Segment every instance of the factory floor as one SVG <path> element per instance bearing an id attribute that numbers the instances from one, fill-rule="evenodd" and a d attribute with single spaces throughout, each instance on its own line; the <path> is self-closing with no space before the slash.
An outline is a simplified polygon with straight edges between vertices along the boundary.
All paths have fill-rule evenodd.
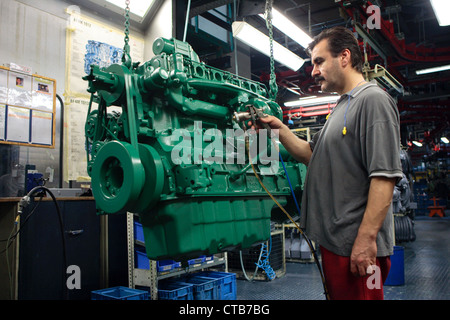
<path id="1" fill-rule="evenodd" d="M 384 286 L 385 300 L 450 300 L 450 217 L 443 218 L 418 216 L 415 220 L 416 241 L 396 244 L 404 248 L 404 272 L 405 280 L 403 285 L 389 286 Z M 237 300 L 325 300 L 320 276 L 315 263 L 286 262 L 286 274 L 271 281 L 257 281 L 237 280 Z M 246 271 L 250 277 L 252 272 Z"/>

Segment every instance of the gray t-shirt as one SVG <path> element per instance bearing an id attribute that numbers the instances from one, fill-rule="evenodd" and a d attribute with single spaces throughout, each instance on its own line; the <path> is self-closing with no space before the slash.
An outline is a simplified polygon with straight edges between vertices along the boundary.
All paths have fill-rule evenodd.
<path id="1" fill-rule="evenodd" d="M 402 178 L 402 170 L 400 156 L 400 141 L 399 116 L 395 101 L 373 81 L 354 88 L 349 102 L 348 93 L 341 96 L 335 108 L 322 129 L 313 138 L 310 144 L 313 151 L 308 167 L 302 201 L 301 225 L 311 239 L 338 255 L 349 256 L 365 211 L 371 177 L 377 176 Z M 391 207 L 377 237 L 377 257 L 393 255 L 393 220 Z M 347 130 L 346 136 L 342 132 L 345 123 Z"/>

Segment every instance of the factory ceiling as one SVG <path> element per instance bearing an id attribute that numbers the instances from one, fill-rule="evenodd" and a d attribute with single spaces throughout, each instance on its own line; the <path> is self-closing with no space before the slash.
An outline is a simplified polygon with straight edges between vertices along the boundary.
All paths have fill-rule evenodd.
<path id="1" fill-rule="evenodd" d="M 428 131 L 427 137 L 431 139 L 445 133 L 449 134 L 450 108 L 450 70 L 424 75 L 416 75 L 416 70 L 442 65 L 450 64 L 450 26 L 440 27 L 428 0 L 273 0 L 273 7 L 282 12 L 313 37 L 324 29 L 335 26 L 346 26 L 353 29 L 358 36 L 361 46 L 366 48 L 368 66 L 373 69 L 376 64 L 384 67 L 388 74 L 400 84 L 403 92 L 391 91 L 397 97 L 402 126 L 408 128 L 403 130 Z M 266 0 L 175 0 L 174 4 L 176 31 L 177 38 L 182 38 L 187 7 L 190 3 L 190 18 L 201 17 L 215 24 L 231 33 L 231 21 L 218 17 L 210 12 L 227 4 L 230 11 L 236 3 L 236 20 L 244 20 L 267 34 L 266 22 L 257 15 L 264 12 Z M 299 70 L 294 72 L 277 63 L 275 68 L 279 88 L 278 101 L 281 106 L 284 101 L 295 99 L 302 95 L 316 93 L 319 89 L 311 79 L 311 65 L 308 60 Z M 226 69 L 230 67 L 227 59 L 221 58 L 233 48 L 212 37 L 201 35 L 191 26 L 187 33 L 186 39 L 205 62 L 219 68 Z M 252 77 L 263 82 L 267 82 L 270 74 L 269 58 L 251 49 L 251 69 Z M 308 59 L 304 49 L 279 32 L 274 28 L 274 40 L 278 41 L 303 58 Z M 144 33 L 154 12 L 164 0 L 156 0 L 156 4 L 146 17 L 130 21 L 133 27 Z M 368 29 L 367 24 L 372 12 L 366 12 L 369 5 L 376 5 L 380 10 L 380 27 Z M 102 0 L 75 0 L 79 4 L 96 9 Z M 120 20 L 120 13 L 110 11 L 111 15 Z M 102 8 L 108 10 L 105 4 Z M 234 12 L 229 13 L 233 18 Z"/>
<path id="2" fill-rule="evenodd" d="M 403 93 L 391 92 L 397 96 L 402 125 L 418 130 L 428 131 L 427 136 L 429 140 L 448 132 L 450 117 L 450 71 L 445 71 L 423 75 L 416 75 L 416 70 L 450 64 L 450 26 L 439 26 L 429 0 L 375 0 L 371 1 L 357 0 L 352 1 L 336 0 L 274 0 L 273 6 L 284 13 L 301 28 L 314 36 L 324 29 L 338 25 L 354 28 L 362 48 L 365 42 L 368 62 L 371 68 L 378 64 L 384 67 L 403 87 Z M 215 1 L 191 0 L 191 15 L 201 15 L 207 18 L 207 11 L 219 6 L 236 3 L 238 7 L 237 20 L 244 20 L 261 30 L 267 33 L 265 22 L 257 16 L 265 8 L 265 0 L 219 0 Z M 291 100 L 297 97 L 292 91 L 306 95 L 317 92 L 318 88 L 311 79 L 311 64 L 307 61 L 300 70 L 294 72 L 276 63 L 277 82 L 281 89 L 279 93 L 279 100 Z M 264 82 L 269 78 L 269 59 L 255 51 L 251 51 L 252 74 Z M 290 50 L 307 59 L 304 49 L 288 39 L 282 34 L 275 31 L 274 36 L 275 40 L 288 46 Z M 373 12 L 367 10 L 368 5 L 374 5 L 380 8 L 380 27 L 371 29 L 367 28 L 367 21 Z M 195 50 L 196 43 L 190 41 Z"/>

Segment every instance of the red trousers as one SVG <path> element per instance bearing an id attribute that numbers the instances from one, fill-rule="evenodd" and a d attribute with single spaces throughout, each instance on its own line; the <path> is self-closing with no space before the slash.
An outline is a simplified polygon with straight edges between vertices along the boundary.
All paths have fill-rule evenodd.
<path id="1" fill-rule="evenodd" d="M 383 284 L 387 277 L 390 269 L 391 264 L 390 257 L 378 257 L 376 260 L 377 269 L 374 274 L 362 277 L 358 277 L 353 275 L 350 270 L 350 257 L 340 256 L 333 253 L 321 246 L 322 264 L 325 280 L 329 295 L 331 300 L 384 300 L 383 288 Z"/>

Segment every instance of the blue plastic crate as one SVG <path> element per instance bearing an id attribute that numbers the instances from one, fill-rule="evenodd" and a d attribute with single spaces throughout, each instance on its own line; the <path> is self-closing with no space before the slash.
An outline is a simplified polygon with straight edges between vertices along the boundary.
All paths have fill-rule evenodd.
<path id="1" fill-rule="evenodd" d="M 136 221 L 134 221 L 134 238 L 137 240 L 145 243 L 144 235 L 143 231 L 143 227 L 142 224 Z"/>
<path id="2" fill-rule="evenodd" d="M 237 295 L 236 284 L 236 274 L 232 273 L 213 271 L 205 271 L 197 273 L 193 275 L 197 276 L 215 279 L 218 281 L 218 300 L 236 300 Z"/>
<path id="3" fill-rule="evenodd" d="M 193 285 L 185 283 L 165 282 L 158 282 L 158 300 L 194 300 L 194 290 Z"/>
<path id="4" fill-rule="evenodd" d="M 140 269 L 144 269 L 149 270 L 150 268 L 150 262 L 148 257 L 147 256 L 145 251 L 143 250 L 136 249 L 135 252 L 135 264 L 136 268 Z"/>
<path id="5" fill-rule="evenodd" d="M 188 277 L 183 277 L 177 280 L 174 280 L 175 283 L 188 284 L 193 285 L 194 300 L 214 300 L 218 299 L 218 289 L 217 282 L 215 279 L 200 277 L 190 276 L 186 276 Z"/>
<path id="6" fill-rule="evenodd" d="M 136 268 L 149 270 L 150 268 L 150 261 L 146 254 L 147 253 L 143 250 L 136 249 L 135 252 L 135 264 Z M 160 272 L 165 272 L 173 270 L 181 267 L 181 262 L 177 262 L 173 260 L 161 260 L 156 262 L 157 271 Z"/>
<path id="7" fill-rule="evenodd" d="M 181 262 L 177 262 L 173 260 L 159 260 L 161 261 L 157 261 L 157 271 L 160 272 L 170 271 L 174 269 L 182 267 L 181 266 Z"/>
<path id="8" fill-rule="evenodd" d="M 204 256 L 200 256 L 200 257 L 188 260 L 188 264 L 189 266 L 197 264 L 201 264 L 201 263 L 205 262 L 205 260 L 206 256 L 202 255 Z"/>
<path id="9" fill-rule="evenodd" d="M 148 292 L 146 291 L 119 286 L 115 287 L 104 289 L 93 291 L 91 293 L 91 300 L 148 300 Z"/>

